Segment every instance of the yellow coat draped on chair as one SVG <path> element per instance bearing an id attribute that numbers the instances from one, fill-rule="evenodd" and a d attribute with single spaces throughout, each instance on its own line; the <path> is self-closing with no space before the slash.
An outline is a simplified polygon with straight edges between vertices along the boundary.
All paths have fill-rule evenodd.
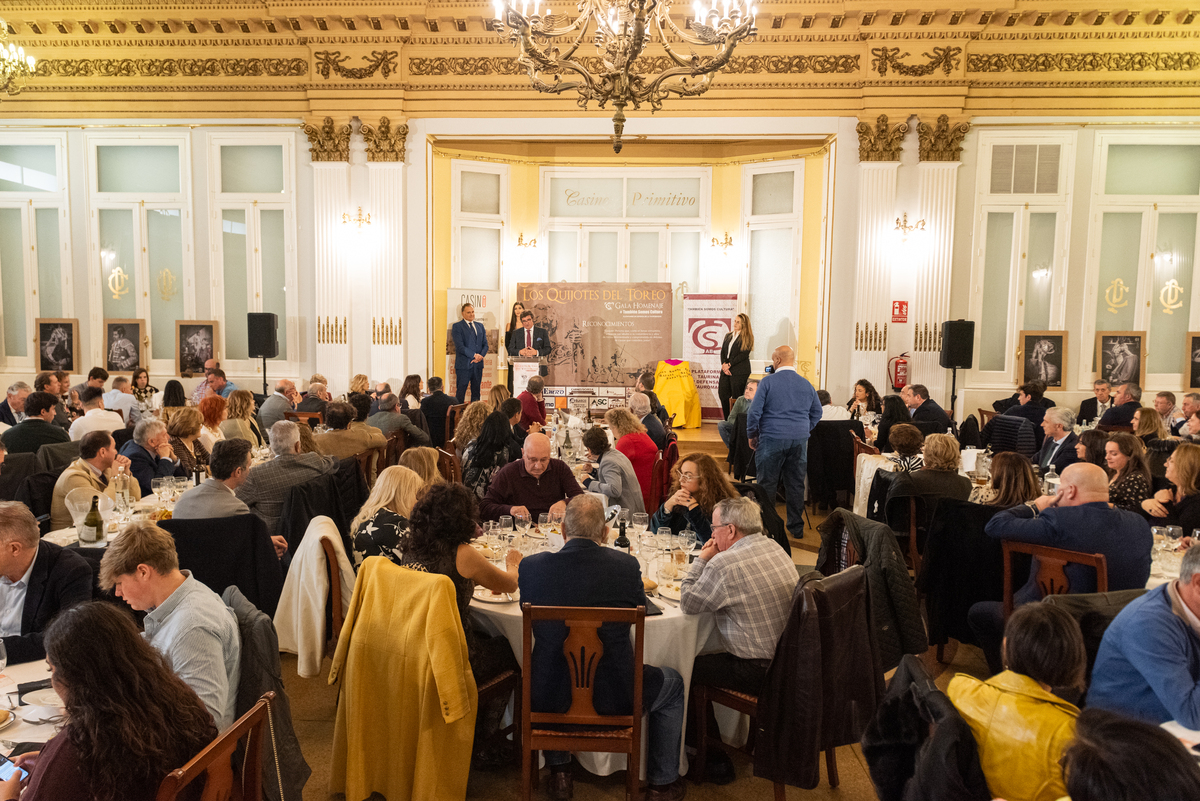
<path id="1" fill-rule="evenodd" d="M 661 404 L 667 409 L 667 414 L 675 414 L 674 428 L 697 428 L 701 426 L 701 405 L 689 361 L 659 361 L 656 369 L 654 390 Z"/>
<path id="2" fill-rule="evenodd" d="M 389 801 L 461 799 L 465 797 L 477 709 L 477 689 L 468 660 L 467 647 L 451 578 L 398 567 L 384 557 L 370 557 L 362 563 L 328 680 L 332 684 L 345 672 L 335 723 L 330 788 L 331 793 L 345 793 L 346 801 L 362 801 L 377 791 Z"/>

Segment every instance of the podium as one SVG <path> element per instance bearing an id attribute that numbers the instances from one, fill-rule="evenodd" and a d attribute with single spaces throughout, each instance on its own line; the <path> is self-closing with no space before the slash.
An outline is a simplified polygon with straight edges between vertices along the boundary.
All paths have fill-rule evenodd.
<path id="1" fill-rule="evenodd" d="M 509 362 L 513 377 L 513 390 L 515 396 L 526 389 L 530 378 L 540 375 L 544 360 L 536 357 L 510 357 Z"/>

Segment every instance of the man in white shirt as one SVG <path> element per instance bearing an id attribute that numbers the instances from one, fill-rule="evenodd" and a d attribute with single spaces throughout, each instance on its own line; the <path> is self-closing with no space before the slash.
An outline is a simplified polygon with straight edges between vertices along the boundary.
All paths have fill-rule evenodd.
<path id="1" fill-rule="evenodd" d="M 1077 418 L 1080 423 L 1088 423 L 1099 420 L 1113 406 L 1115 401 L 1110 383 L 1104 379 L 1099 379 L 1094 382 L 1094 398 L 1088 398 L 1081 402 Z"/>
<path id="2" fill-rule="evenodd" d="M 842 406 L 832 404 L 831 397 L 829 393 L 825 390 L 817 390 L 818 398 L 822 405 L 822 421 L 829 420 L 847 420 L 851 419 L 851 414 L 849 410 Z"/>
<path id="3" fill-rule="evenodd" d="M 72 441 L 79 441 L 88 433 L 99 430 L 112 432 L 123 429 L 127 426 L 120 414 L 104 409 L 104 391 L 94 387 L 86 387 L 80 399 L 86 414 L 72 423 L 69 431 Z"/>
<path id="4" fill-rule="evenodd" d="M 124 376 L 118 376 L 113 379 L 112 384 L 113 389 L 103 395 L 104 408 L 120 412 L 126 425 L 135 425 L 140 419 L 141 413 L 136 398 L 132 393 L 132 387 L 128 378 Z"/>
<path id="5" fill-rule="evenodd" d="M 1183 420 L 1177 422 L 1171 429 L 1171 435 L 1182 437 L 1200 435 L 1200 430 L 1192 431 L 1191 417 L 1200 409 L 1200 393 L 1192 393 L 1184 394 L 1182 405 L 1182 412 Z"/>

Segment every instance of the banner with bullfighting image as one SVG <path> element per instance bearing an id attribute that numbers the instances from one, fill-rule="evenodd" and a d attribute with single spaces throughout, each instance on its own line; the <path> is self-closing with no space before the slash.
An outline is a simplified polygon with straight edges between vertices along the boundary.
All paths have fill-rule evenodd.
<path id="1" fill-rule="evenodd" d="M 535 328 L 545 329 L 552 347 L 548 360 L 547 386 L 627 387 L 633 385 L 643 371 L 653 372 L 659 360 L 670 357 L 672 333 L 672 292 L 670 283 L 645 282 L 635 283 L 520 283 L 516 300 L 533 313 Z"/>
<path id="2" fill-rule="evenodd" d="M 682 358 L 689 363 L 701 405 L 703 419 L 724 419 L 718 395 L 718 387 L 721 370 L 721 351 L 723 340 L 732 328 L 732 320 L 737 315 L 738 299 L 737 294 L 685 294 L 683 307 L 686 324 Z"/>
<path id="3" fill-rule="evenodd" d="M 457 392 L 456 372 L 454 368 L 456 355 L 452 332 L 453 326 L 462 319 L 461 308 L 465 303 L 471 303 L 475 311 L 475 322 L 481 323 L 486 333 L 488 351 L 484 358 L 484 365 L 481 383 L 481 399 L 486 399 L 497 379 L 498 359 L 501 326 L 507 323 L 506 317 L 502 320 L 501 299 L 499 290 L 452 288 L 447 290 L 446 370 L 444 391 L 454 397 Z"/>

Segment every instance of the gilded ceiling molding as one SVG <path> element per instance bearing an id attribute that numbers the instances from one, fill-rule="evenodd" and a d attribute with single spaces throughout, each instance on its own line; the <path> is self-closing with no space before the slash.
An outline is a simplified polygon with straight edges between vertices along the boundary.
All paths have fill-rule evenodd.
<path id="1" fill-rule="evenodd" d="M 967 72 L 986 73 L 1015 72 L 1079 72 L 1124 71 L 1134 72 L 1149 71 L 1191 71 L 1200 69 L 1200 52 L 1183 52 L 1073 53 L 1029 53 L 973 54 L 967 57 Z"/>
<path id="2" fill-rule="evenodd" d="M 42 77 L 248 77 L 301 77 L 308 74 L 308 61 L 302 58 L 286 59 L 170 59 L 41 59 L 36 63 L 35 75 Z"/>
<path id="3" fill-rule="evenodd" d="M 943 114 L 937 118 L 936 127 L 924 122 L 919 123 L 917 127 L 919 143 L 919 161 L 924 162 L 958 162 L 962 149 L 961 142 L 970 129 L 970 123 L 964 122 L 950 126 L 948 115 Z"/>
<path id="4" fill-rule="evenodd" d="M 520 66 L 515 58 L 507 57 L 461 57 L 455 58 L 438 57 L 434 58 L 410 58 L 408 62 L 408 76 L 439 76 L 454 75 L 465 76 L 516 75 L 524 73 L 524 68 Z"/>
<path id="5" fill-rule="evenodd" d="M 354 68 L 347 68 L 342 65 L 352 57 L 341 55 L 341 51 L 319 51 L 314 54 L 316 61 L 316 72 L 327 80 L 333 75 L 348 79 L 361 80 L 373 77 L 378 71 L 384 79 L 398 71 L 396 60 L 399 55 L 399 51 L 371 51 L 370 57 L 363 56 L 367 66 Z"/>
<path id="6" fill-rule="evenodd" d="M 886 114 L 880 114 L 874 127 L 864 121 L 859 123 L 856 127 L 860 142 L 860 162 L 876 162 L 899 161 L 902 148 L 902 140 L 909 130 L 908 122 L 902 122 L 890 128 L 888 126 L 888 118 Z"/>
<path id="7" fill-rule="evenodd" d="M 959 47 L 933 47 L 932 53 L 926 52 L 921 55 L 929 61 L 925 64 L 913 65 L 902 64 L 900 60 L 909 56 L 907 52 L 901 53 L 899 47 L 881 47 L 871 49 L 872 61 L 872 69 L 882 76 L 886 76 L 890 67 L 895 74 L 911 77 L 920 77 L 929 75 L 940 68 L 947 77 L 958 67 L 963 48 Z"/>
<path id="8" fill-rule="evenodd" d="M 733 57 L 720 72 L 724 74 L 801 74 L 806 73 L 829 74 L 851 74 L 858 71 L 860 55 L 802 55 L 790 56 L 782 55 Z M 434 58 L 410 58 L 408 64 L 409 77 L 454 75 L 463 76 L 518 75 L 525 72 L 515 58 L 499 57 L 438 57 Z M 637 59 L 636 68 L 642 72 L 659 72 L 671 68 L 673 62 L 666 56 Z M 590 69 L 600 69 L 603 60 L 595 56 L 578 60 Z"/>
<path id="9" fill-rule="evenodd" d="M 405 158 L 406 137 L 409 131 L 407 124 L 402 124 L 392 129 L 389 118 L 385 116 L 380 118 L 378 127 L 362 123 L 361 130 L 362 136 L 366 143 L 368 162 L 403 162 Z"/>
<path id="10" fill-rule="evenodd" d="M 313 162 L 349 161 L 349 144 L 351 133 L 351 126 L 347 124 L 340 126 L 335 126 L 332 117 L 325 117 L 323 124 L 320 128 L 308 123 L 304 124 L 302 128 L 309 140 L 311 157 Z"/>

